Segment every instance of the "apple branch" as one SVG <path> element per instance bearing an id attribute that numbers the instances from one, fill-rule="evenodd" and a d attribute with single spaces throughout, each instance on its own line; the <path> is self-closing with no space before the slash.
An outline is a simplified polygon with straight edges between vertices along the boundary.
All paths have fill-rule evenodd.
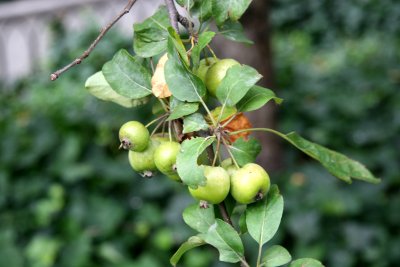
<path id="1" fill-rule="evenodd" d="M 179 14 L 177 10 L 175 5 L 174 0 L 165 0 L 165 3 L 167 7 L 169 16 L 170 22 L 172 26 L 177 33 L 179 33 L 178 22 L 178 18 Z"/>
<path id="2" fill-rule="evenodd" d="M 165 3 L 167 7 L 169 15 L 170 22 L 172 26 L 177 33 L 179 33 L 178 22 L 182 25 L 191 33 L 194 26 L 194 25 L 195 24 L 185 17 L 179 14 L 179 13 L 175 5 L 174 0 L 165 0 Z"/>
<path id="3" fill-rule="evenodd" d="M 103 28 L 101 30 L 99 34 L 96 39 L 92 42 L 88 49 L 79 57 L 77 58 L 69 64 L 51 74 L 49 78 L 53 81 L 57 79 L 61 74 L 67 71 L 71 68 L 79 64 L 86 58 L 87 58 L 101 40 L 105 35 L 125 14 L 129 13 L 129 12 L 137 0 L 129 0 L 127 4 L 117 16 L 108 24 Z"/>

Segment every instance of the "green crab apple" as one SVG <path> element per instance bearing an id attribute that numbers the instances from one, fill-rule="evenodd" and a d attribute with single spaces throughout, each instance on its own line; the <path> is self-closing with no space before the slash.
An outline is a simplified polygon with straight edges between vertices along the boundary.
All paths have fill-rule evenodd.
<path id="1" fill-rule="evenodd" d="M 219 60 L 211 66 L 208 70 L 206 74 L 205 81 L 205 83 L 209 93 L 213 96 L 216 96 L 216 92 L 218 87 L 225 76 L 228 69 L 233 66 L 236 65 L 240 64 L 239 62 L 233 59 L 221 59 L 223 60 Z"/>
<path id="2" fill-rule="evenodd" d="M 227 196 L 229 192 L 230 188 L 230 179 L 229 175 L 226 170 L 221 167 L 204 166 L 204 175 L 206 178 L 206 186 L 199 186 L 195 189 L 189 187 L 189 191 L 192 196 L 200 201 L 204 201 L 208 203 L 215 204 L 221 203 Z"/>
<path id="3" fill-rule="evenodd" d="M 129 121 L 122 125 L 119 131 L 119 139 L 121 143 L 122 148 L 127 150 L 139 152 L 144 151 L 147 147 L 149 143 L 149 132 L 147 128 L 141 123 L 137 121 Z"/>
<path id="4" fill-rule="evenodd" d="M 156 140 L 150 139 L 149 143 L 147 147 L 144 151 L 141 152 L 137 152 L 130 150 L 128 155 L 129 161 L 130 164 L 133 169 L 134 170 L 140 173 L 143 177 L 150 178 L 154 175 L 154 171 L 158 170 L 157 169 L 154 160 L 154 153 L 157 147 L 159 146 L 160 142 Z"/>
<path id="5" fill-rule="evenodd" d="M 200 59 L 199 66 L 195 72 L 195 73 L 205 84 L 206 79 L 206 75 L 208 70 L 218 59 L 217 59 L 213 57 L 209 57 L 201 60 Z"/>
<path id="6" fill-rule="evenodd" d="M 159 133 L 155 133 L 157 134 L 152 135 L 151 139 L 158 141 L 160 143 L 169 142 L 170 140 L 168 134 Z"/>
<path id="7" fill-rule="evenodd" d="M 232 176 L 238 169 L 234 164 L 232 158 L 228 158 L 224 160 L 223 160 L 220 165 L 222 167 L 227 171 L 230 177 L 232 177 Z"/>
<path id="8" fill-rule="evenodd" d="M 164 142 L 160 144 L 157 148 L 154 153 L 154 162 L 158 170 L 170 178 L 176 181 L 181 181 L 176 169 L 176 159 L 178 154 L 180 150 L 180 143 L 173 141 L 171 142 Z"/>
<path id="9" fill-rule="evenodd" d="M 238 170 L 234 172 L 231 178 L 231 194 L 236 201 L 242 204 L 249 204 L 262 199 L 268 191 L 270 187 L 270 180 L 269 176 L 265 170 L 259 165 L 254 163 L 248 163 Z"/>

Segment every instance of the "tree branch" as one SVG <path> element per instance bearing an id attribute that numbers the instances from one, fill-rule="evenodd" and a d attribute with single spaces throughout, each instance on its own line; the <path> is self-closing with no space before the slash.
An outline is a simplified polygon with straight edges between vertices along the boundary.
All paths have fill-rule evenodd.
<path id="1" fill-rule="evenodd" d="M 79 64 L 86 58 L 87 58 L 101 40 L 105 35 L 119 20 L 122 17 L 129 12 L 137 0 L 130 0 L 127 4 L 119 14 L 105 27 L 101 29 L 100 33 L 97 37 L 92 43 L 89 47 L 81 56 L 77 58 L 69 64 L 51 74 L 49 78 L 53 81 L 57 79 L 61 74 L 67 71 L 71 68 Z"/>
<path id="2" fill-rule="evenodd" d="M 178 23 L 178 19 L 179 15 L 175 5 L 174 0 L 165 0 L 165 3 L 167 7 L 169 15 L 170 22 L 172 26 L 177 33 L 179 33 Z"/>
<path id="3" fill-rule="evenodd" d="M 194 23 L 192 22 L 187 18 L 179 14 L 173 0 L 165 0 L 165 3 L 167 7 L 171 24 L 177 33 L 179 33 L 178 22 L 187 29 L 190 34 L 192 34 L 192 30 L 194 26 Z"/>
<path id="4" fill-rule="evenodd" d="M 186 28 L 189 32 L 190 33 L 192 33 L 192 30 L 194 26 L 194 23 L 192 22 L 187 18 L 179 14 L 178 15 L 178 22 Z"/>

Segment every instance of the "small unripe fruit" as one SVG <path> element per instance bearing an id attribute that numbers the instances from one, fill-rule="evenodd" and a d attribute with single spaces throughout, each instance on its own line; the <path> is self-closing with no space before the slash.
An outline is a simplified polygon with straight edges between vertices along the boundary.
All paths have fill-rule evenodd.
<path id="1" fill-rule="evenodd" d="M 223 160 L 220 165 L 222 167 L 227 171 L 230 177 L 232 177 L 232 176 L 238 169 L 234 164 L 232 159 L 230 158 L 226 158 L 228 159 Z"/>
<path id="2" fill-rule="evenodd" d="M 151 139 L 154 140 L 158 141 L 160 143 L 169 142 L 170 140 L 168 134 L 157 133 L 153 135 L 152 135 Z"/>
<path id="3" fill-rule="evenodd" d="M 229 175 L 226 170 L 221 167 L 217 167 L 205 166 L 204 170 L 204 174 L 207 180 L 206 186 L 199 186 L 195 190 L 189 187 L 189 191 L 192 196 L 198 200 L 205 201 L 212 204 L 216 204 L 220 203 L 225 199 L 229 192 L 230 186 L 230 180 Z"/>
<path id="4" fill-rule="evenodd" d="M 156 149 L 159 144 L 159 142 L 154 140 L 150 140 L 149 144 L 145 150 L 141 152 L 129 151 L 129 162 L 132 168 L 143 176 L 149 178 L 153 176 L 154 172 L 155 170 L 156 172 L 156 166 L 154 162 L 154 153 Z"/>
<path id="5" fill-rule="evenodd" d="M 269 176 L 265 170 L 260 166 L 256 164 L 252 163 L 248 163 L 238 170 L 234 172 L 231 178 L 231 194 L 236 201 L 243 204 L 249 204 L 253 202 L 257 201 L 261 199 L 265 196 L 268 191 L 270 187 L 270 180 Z"/>
<path id="6" fill-rule="evenodd" d="M 206 74 L 205 83 L 207 88 L 209 92 L 212 96 L 216 96 L 216 92 L 218 87 L 225 76 L 228 69 L 233 66 L 238 64 L 240 63 L 233 59 L 222 59 L 213 64 L 208 70 Z"/>
<path id="7" fill-rule="evenodd" d="M 201 60 L 200 59 L 199 66 L 195 72 L 195 73 L 205 84 L 206 78 L 206 76 L 208 69 L 218 60 L 213 57 L 209 57 Z"/>
<path id="8" fill-rule="evenodd" d="M 157 168 L 160 172 L 164 174 L 170 178 L 174 180 L 179 181 L 181 180 L 178 174 L 177 175 L 176 164 L 176 159 L 178 154 L 180 150 L 180 144 L 177 142 L 172 141 L 174 142 L 164 142 L 159 145 L 155 151 L 154 156 L 154 161 Z"/>
<path id="9" fill-rule="evenodd" d="M 127 150 L 135 151 L 140 152 L 145 150 L 149 142 L 149 132 L 147 128 L 141 123 L 137 121 L 129 121 L 122 125 L 119 131 L 119 139 L 121 143 L 121 147 Z"/>

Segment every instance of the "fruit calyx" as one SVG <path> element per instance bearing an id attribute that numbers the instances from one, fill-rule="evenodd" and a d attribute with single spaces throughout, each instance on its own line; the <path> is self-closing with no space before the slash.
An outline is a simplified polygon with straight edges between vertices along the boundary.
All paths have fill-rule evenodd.
<path id="1" fill-rule="evenodd" d="M 208 202 L 204 200 L 200 200 L 199 205 L 199 206 L 201 209 L 205 209 L 209 208 L 209 203 Z"/>
<path id="2" fill-rule="evenodd" d="M 125 150 L 131 150 L 132 147 L 133 149 L 133 144 L 130 142 L 128 138 L 122 138 L 119 148 L 119 149 L 123 148 Z"/>
<path id="3" fill-rule="evenodd" d="M 146 171 L 148 170 L 144 171 L 140 173 L 139 173 L 143 178 L 147 178 L 149 179 L 153 177 L 154 176 L 154 172 L 152 171 Z"/>

